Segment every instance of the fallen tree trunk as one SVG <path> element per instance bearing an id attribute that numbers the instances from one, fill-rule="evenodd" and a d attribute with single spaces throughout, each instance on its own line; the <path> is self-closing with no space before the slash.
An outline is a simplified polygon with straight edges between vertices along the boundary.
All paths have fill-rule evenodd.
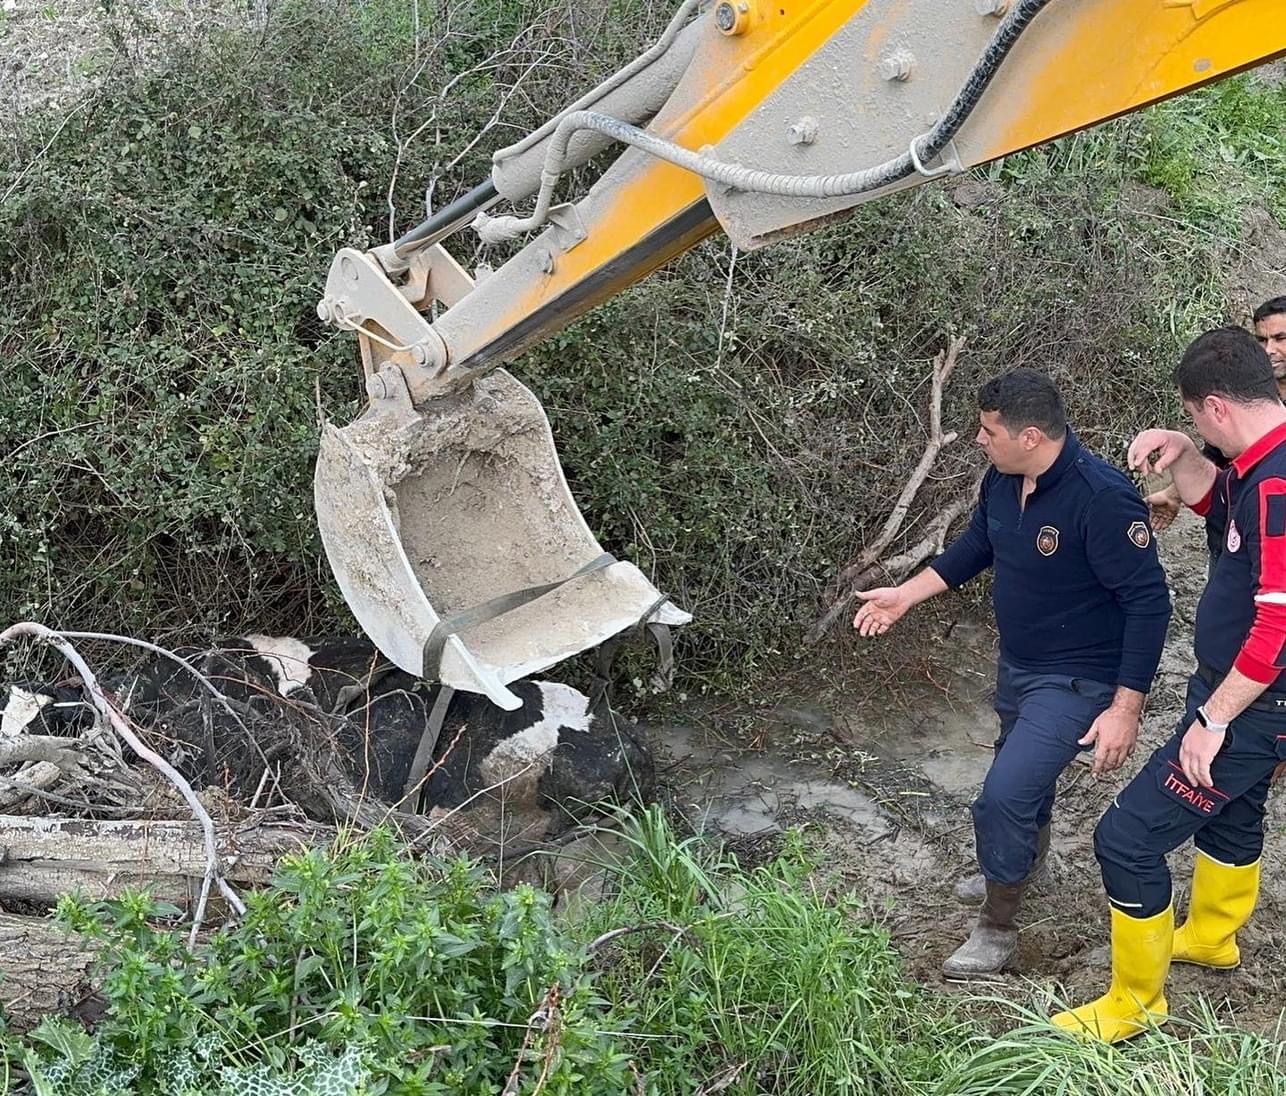
<path id="1" fill-rule="evenodd" d="M 0 844 L 5 854 L 0 866 L 0 904 L 20 902 L 39 907 L 52 907 L 62 895 L 77 891 L 93 899 L 119 896 L 126 887 L 149 888 L 156 897 L 185 909 L 198 898 L 207 867 L 201 825 L 194 821 L 113 821 L 76 818 L 0 815 Z M 221 826 L 218 831 L 218 854 L 225 879 L 243 886 L 262 886 L 269 881 L 281 856 L 330 843 L 336 834 L 332 828 L 313 823 L 252 816 L 237 827 Z"/>
<path id="2" fill-rule="evenodd" d="M 0 1001 L 11 1025 L 18 1030 L 27 1030 L 49 1014 L 64 1014 L 86 998 L 90 991 L 89 968 L 94 955 L 79 940 L 47 919 L 0 914 Z"/>

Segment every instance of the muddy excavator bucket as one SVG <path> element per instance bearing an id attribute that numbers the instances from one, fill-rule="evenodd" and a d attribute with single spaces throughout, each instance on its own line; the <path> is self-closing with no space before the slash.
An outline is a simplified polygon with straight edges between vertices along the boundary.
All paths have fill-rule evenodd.
<path id="1" fill-rule="evenodd" d="M 324 425 L 315 477 L 315 505 L 325 550 L 344 596 L 364 630 L 387 658 L 409 673 L 486 696 L 505 710 L 521 703 L 506 685 L 597 645 L 639 621 L 682 625 L 691 616 L 668 601 L 634 565 L 606 556 L 575 505 L 558 461 L 548 421 L 536 397 L 508 373 L 497 369 L 458 394 L 416 409 L 395 366 L 372 378 L 373 401 L 367 412 L 347 428 Z"/>

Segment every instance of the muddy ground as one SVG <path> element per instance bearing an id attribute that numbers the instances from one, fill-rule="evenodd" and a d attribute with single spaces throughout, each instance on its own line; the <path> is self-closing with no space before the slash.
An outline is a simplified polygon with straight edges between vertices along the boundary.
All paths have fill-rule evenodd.
<path id="1" fill-rule="evenodd" d="M 969 806 L 987 771 L 997 722 L 990 706 L 996 659 L 994 632 L 945 598 L 916 609 L 918 628 L 933 627 L 942 640 L 911 681 L 904 665 L 883 680 L 868 669 L 803 697 L 797 693 L 767 709 L 710 708 L 697 722 L 656 729 L 663 783 L 671 800 L 695 828 L 725 837 L 733 849 L 753 860 L 768 855 L 784 828 L 804 824 L 823 853 L 824 871 L 837 873 L 887 925 L 912 977 L 943 992 L 964 992 L 941 977 L 939 966 L 969 932 L 975 912 L 957 904 L 951 893 L 956 878 L 976 870 Z M 1192 619 L 1205 576 L 1204 536 L 1199 520 L 1187 513 L 1159 540 L 1176 603 L 1169 642 L 1135 755 L 1123 771 L 1096 779 L 1087 764 L 1073 764 L 1060 781 L 1051 858 L 1053 887 L 1028 899 L 1022 919 L 1019 971 L 986 983 L 982 990 L 1046 1009 L 1052 997 L 1079 1002 L 1106 989 L 1108 913 L 1092 848 L 1092 830 L 1113 796 L 1175 728 L 1191 663 Z M 1177 967 L 1169 980 L 1171 1009 L 1181 1017 L 1198 993 L 1229 1008 L 1243 1027 L 1271 1029 L 1283 1010 L 1286 870 L 1275 853 L 1286 812 L 1286 788 L 1270 799 L 1263 892 L 1256 916 L 1240 938 L 1244 965 L 1232 975 Z M 1190 846 L 1171 855 L 1179 912 L 1185 908 L 1192 858 Z"/>

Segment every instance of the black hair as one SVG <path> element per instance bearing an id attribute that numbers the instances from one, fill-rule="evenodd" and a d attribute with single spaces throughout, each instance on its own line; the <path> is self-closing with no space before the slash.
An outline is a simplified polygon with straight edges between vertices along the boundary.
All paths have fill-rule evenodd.
<path id="1" fill-rule="evenodd" d="M 978 396 L 979 410 L 986 412 L 997 412 L 1001 422 L 1012 437 L 1028 427 L 1036 427 L 1052 440 L 1062 440 L 1067 430 L 1066 408 L 1061 393 L 1050 378 L 1044 374 L 1030 368 L 1016 368 L 989 380 L 981 386 Z"/>
<path id="2" fill-rule="evenodd" d="M 1277 296 L 1266 301 L 1253 311 L 1252 320 L 1256 324 L 1271 316 L 1278 315 L 1286 315 L 1286 296 Z"/>
<path id="3" fill-rule="evenodd" d="M 1249 332 L 1239 327 L 1225 327 L 1205 332 L 1188 346 L 1174 372 L 1174 379 L 1185 402 L 1198 403 L 1212 395 L 1245 404 L 1263 401 L 1280 403 L 1280 396 L 1267 352 Z"/>

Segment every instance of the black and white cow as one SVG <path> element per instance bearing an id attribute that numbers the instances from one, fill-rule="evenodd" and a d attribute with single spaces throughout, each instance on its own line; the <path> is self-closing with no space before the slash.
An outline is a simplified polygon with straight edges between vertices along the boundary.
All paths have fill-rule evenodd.
<path id="1" fill-rule="evenodd" d="M 135 722 L 152 731 L 178 769 L 197 786 L 218 786 L 245 803 L 260 785 L 266 768 L 288 769 L 300 753 L 322 754 L 354 789 L 375 800 L 438 817 L 450 813 L 475 835 L 478 852 L 517 838 L 535 842 L 555 835 L 605 802 L 625 802 L 651 793 L 651 756 L 639 736 L 601 699 L 594 703 L 583 692 L 552 681 L 523 681 L 512 686 L 524 702 L 518 710 L 503 711 L 476 694 L 456 693 L 450 698 L 423 785 L 425 794 L 404 798 L 414 759 L 440 690 L 391 666 L 365 638 L 306 639 L 250 635 L 223 640 L 206 650 L 179 650 L 230 700 L 236 719 L 208 700 L 208 693 L 189 671 L 168 658 L 154 656 L 132 672 L 104 679 L 104 687 Z M 77 686 L 13 683 L 1 694 L 0 733 L 76 734 L 93 719 Z"/>

